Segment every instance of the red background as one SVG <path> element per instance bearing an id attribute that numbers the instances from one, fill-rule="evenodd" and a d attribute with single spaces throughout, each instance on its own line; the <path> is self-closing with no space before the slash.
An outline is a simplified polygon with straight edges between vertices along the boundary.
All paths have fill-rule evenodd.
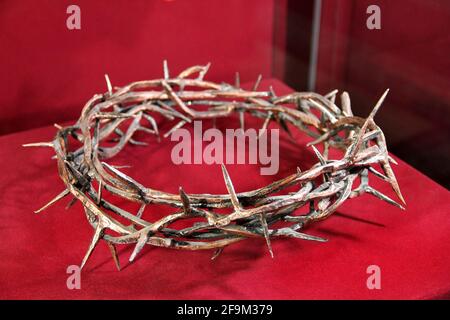
<path id="1" fill-rule="evenodd" d="M 235 71 L 240 71 L 242 81 L 255 80 L 260 72 L 266 77 L 271 74 L 272 52 L 273 0 L 227 0 L 226 5 L 221 1 L 192 0 L 186 1 L 143 0 L 127 1 L 82 1 L 21 0 L 17 1 L 1 1 L 0 6 L 0 105 L 2 109 L 0 117 L 0 135 L 76 118 L 85 102 L 96 93 L 106 91 L 104 73 L 109 75 L 113 85 L 122 85 L 138 79 L 148 79 L 162 76 L 162 61 L 167 58 L 171 72 L 178 73 L 188 66 L 211 62 L 210 79 L 221 81 L 233 81 Z M 81 30 L 69 30 L 66 26 L 66 7 L 75 3 L 81 8 Z"/>

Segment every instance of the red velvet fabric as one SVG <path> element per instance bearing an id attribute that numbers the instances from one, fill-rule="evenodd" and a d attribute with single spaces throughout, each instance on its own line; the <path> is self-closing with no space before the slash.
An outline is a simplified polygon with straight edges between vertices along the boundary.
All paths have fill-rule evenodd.
<path id="1" fill-rule="evenodd" d="M 330 239 L 326 244 L 295 239 L 276 239 L 272 241 L 275 257 L 270 259 L 264 239 L 249 239 L 228 247 L 216 261 L 210 261 L 212 251 L 191 252 L 145 246 L 134 263 L 127 263 L 133 246 L 120 246 L 119 251 L 122 271 L 117 271 L 105 243 L 99 244 L 82 273 L 81 290 L 68 290 L 66 285 L 68 265 L 80 264 L 93 234 L 79 202 L 66 212 L 64 208 L 69 199 L 65 199 L 38 216 L 32 212 L 63 190 L 51 149 L 20 147 L 23 143 L 51 140 L 55 132 L 53 126 L 19 133 L 0 137 L 0 166 L 2 173 L 0 188 L 0 298 L 5 299 L 292 299 L 422 299 L 448 297 L 450 290 L 450 272 L 449 192 L 445 189 L 400 160 L 394 170 L 408 205 L 406 213 L 369 195 L 349 200 L 329 219 L 307 228 L 304 232 Z M 159 143 L 148 137 L 149 147 L 128 147 L 116 158 L 108 162 L 119 165 L 132 164 L 132 168 L 123 170 L 149 187 L 174 192 L 181 186 L 189 193 L 203 192 L 226 193 L 219 165 L 173 165 L 170 159 L 171 143 Z M 295 171 L 298 165 L 303 171 L 316 161 L 310 149 L 292 144 L 283 133 L 280 143 L 281 165 L 278 176 L 260 176 L 257 165 L 228 165 L 228 170 L 238 192 L 254 189 Z M 368 265 L 378 265 L 381 269 L 381 290 L 369 290 L 366 286 Z M 278 94 L 289 92 L 288 88 L 276 80 L 263 81 L 262 88 L 272 84 Z M 148 207 L 144 213 L 144 218 L 150 220 L 165 213 L 162 208 Z M 389 187 L 377 178 L 371 178 L 371 183 L 381 191 L 394 197 Z M 296 132 L 294 137 L 302 144 L 311 140 Z M 246 119 L 248 126 L 261 126 L 261 120 Z"/>
<path id="2" fill-rule="evenodd" d="M 120 85 L 139 79 L 150 79 L 162 76 L 162 61 L 167 58 L 171 73 L 178 73 L 190 65 L 212 63 L 208 77 L 218 81 L 233 81 L 236 70 L 241 73 L 242 82 L 254 79 L 261 73 L 266 77 L 270 76 L 272 57 L 273 0 L 234 0 L 220 1 L 190 0 L 114 0 L 80 1 L 60 0 L 56 1 L 48 0 L 1 0 L 0 5 L 0 78 L 0 134 L 10 133 L 51 124 L 56 121 L 69 120 L 78 116 L 78 112 L 88 98 L 97 92 L 107 91 L 103 74 L 109 74 L 113 85 Z M 81 11 L 81 30 L 69 30 L 66 26 L 67 6 L 77 4 Z"/>

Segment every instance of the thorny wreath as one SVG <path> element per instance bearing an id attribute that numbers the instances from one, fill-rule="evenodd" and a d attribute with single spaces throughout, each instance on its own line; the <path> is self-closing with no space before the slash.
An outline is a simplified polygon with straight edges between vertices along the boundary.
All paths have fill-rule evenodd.
<path id="1" fill-rule="evenodd" d="M 311 92 L 297 92 L 278 97 L 271 87 L 269 91 L 258 91 L 260 76 L 250 91 L 240 89 L 238 73 L 234 85 L 203 80 L 210 65 L 191 67 L 171 78 L 165 61 L 163 79 L 135 82 L 123 87 L 114 89 L 106 75 L 108 92 L 96 95 L 86 103 L 78 120 L 74 125 L 63 127 L 55 125 L 58 130 L 53 142 L 31 143 L 24 146 L 46 146 L 54 149 L 60 176 L 65 185 L 64 190 L 36 213 L 40 212 L 69 194 L 82 203 L 88 220 L 94 229 L 94 235 L 81 265 L 82 268 L 101 239 L 109 246 L 116 265 L 120 269 L 116 245 L 136 243 L 129 260 L 133 261 L 145 244 L 163 247 L 192 250 L 215 249 L 213 258 L 217 257 L 226 246 L 250 237 L 264 237 L 272 257 L 271 238 L 288 237 L 317 241 L 327 240 L 300 232 L 306 225 L 328 218 L 347 199 L 368 193 L 402 209 L 403 206 L 369 185 L 369 173 L 389 183 L 401 202 L 405 203 L 390 164 L 396 162 L 388 154 L 384 133 L 374 122 L 374 118 L 388 92 L 384 93 L 366 119 L 353 115 L 349 96 L 345 91 L 341 95 L 341 109 L 335 104 L 337 89 L 324 96 Z M 264 119 L 262 127 L 266 129 L 270 121 L 275 121 L 289 133 L 288 124 L 315 138 L 310 144 L 319 161 L 308 170 L 296 172 L 257 190 L 236 193 L 226 167 L 221 165 L 228 194 L 188 194 L 180 186 L 178 195 L 147 188 L 105 161 L 115 156 L 128 144 L 144 145 L 133 136 L 139 130 L 161 139 L 156 115 L 177 123 L 162 137 L 167 137 L 175 130 L 197 119 L 215 119 L 228 116 L 237 112 L 243 128 L 245 114 Z M 175 207 L 174 212 L 157 221 L 146 221 L 141 217 L 145 207 L 154 204 Z M 101 193 L 105 190 L 115 196 L 142 204 L 137 213 L 128 212 L 103 198 Z M 180 219 L 190 219 L 194 217 L 203 219 L 183 229 L 171 228 L 171 224 Z M 335 160 L 328 159 L 329 147 L 343 150 L 343 158 Z M 82 145 L 77 150 L 69 150 L 69 139 L 75 139 Z M 293 186 L 298 190 L 279 195 L 280 191 Z M 306 214 L 296 214 L 301 207 L 309 208 Z M 323 143 L 323 155 L 313 145 Z M 229 214 L 217 213 L 222 208 L 232 209 Z M 285 226 L 276 228 L 274 223 L 282 221 Z M 123 217 L 128 223 L 119 223 L 117 216 Z M 112 145 L 101 144 L 107 141 L 114 141 Z M 382 167 L 383 172 L 377 171 L 376 166 Z"/>

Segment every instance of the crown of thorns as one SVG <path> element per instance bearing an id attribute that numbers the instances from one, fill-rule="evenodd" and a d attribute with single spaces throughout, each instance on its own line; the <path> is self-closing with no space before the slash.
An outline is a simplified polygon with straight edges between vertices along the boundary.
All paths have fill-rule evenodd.
<path id="1" fill-rule="evenodd" d="M 384 134 L 373 120 L 388 92 L 383 94 L 368 117 L 364 119 L 353 115 L 348 93 L 341 93 L 341 109 L 335 103 L 337 89 L 324 96 L 310 92 L 297 92 L 278 97 L 271 87 L 269 91 L 258 91 L 261 75 L 250 91 L 241 89 L 238 73 L 234 85 L 203 80 L 210 65 L 190 67 L 175 77 L 169 77 L 168 63 L 164 62 L 164 77 L 160 79 L 135 82 L 120 88 L 113 88 L 106 74 L 108 92 L 95 95 L 86 103 L 78 120 L 74 125 L 65 127 L 55 125 L 58 131 L 52 142 L 32 143 L 23 146 L 46 146 L 54 149 L 60 177 L 65 185 L 65 189 L 36 213 L 41 211 L 70 194 L 73 198 L 70 205 L 79 200 L 83 205 L 87 219 L 95 231 L 91 242 L 81 264 L 82 268 L 101 239 L 109 246 L 116 266 L 120 269 L 116 245 L 135 243 L 135 248 L 128 260 L 133 261 L 145 244 L 162 247 L 192 250 L 214 249 L 213 259 L 217 257 L 226 246 L 250 237 L 264 237 L 272 257 L 271 238 L 288 237 L 317 241 L 327 241 L 322 238 L 300 232 L 306 225 L 328 218 L 347 199 L 368 193 L 402 209 L 403 206 L 369 185 L 369 173 L 389 183 L 401 202 L 405 204 L 390 164 L 396 161 L 388 155 Z M 266 129 L 270 121 L 275 121 L 289 133 L 288 124 L 302 131 L 315 139 L 307 145 L 311 145 L 319 161 L 308 170 L 297 172 L 261 188 L 237 194 L 226 168 L 222 165 L 223 175 L 228 194 L 188 194 L 180 186 L 178 195 L 147 188 L 104 160 L 115 157 L 127 144 L 144 145 L 133 137 L 136 132 L 141 131 L 161 138 L 155 114 L 177 123 L 162 137 L 167 137 L 175 130 L 196 119 L 214 119 L 228 116 L 238 112 L 242 128 L 245 114 L 264 119 L 262 128 Z M 153 204 L 166 205 L 174 208 L 174 212 L 156 221 L 146 221 L 141 217 L 145 207 Z M 114 196 L 142 204 L 137 213 L 131 213 L 106 200 L 102 195 L 105 190 Z M 182 229 L 170 228 L 175 221 L 194 218 L 198 221 Z M 333 160 L 328 158 L 329 147 L 343 150 L 342 159 Z M 83 146 L 70 151 L 69 139 L 78 140 Z M 274 194 L 293 186 L 297 191 L 279 195 Z M 324 144 L 323 155 L 313 145 Z M 307 207 L 307 214 L 296 214 L 301 207 Z M 222 208 L 230 208 L 230 214 L 217 213 Z M 111 147 L 100 144 L 107 141 L 115 141 Z M 275 222 L 284 222 L 283 227 L 276 227 Z M 379 165 L 384 172 L 377 171 L 374 165 Z M 193 106 L 207 108 L 201 112 Z M 356 187 L 355 180 L 360 180 Z"/>

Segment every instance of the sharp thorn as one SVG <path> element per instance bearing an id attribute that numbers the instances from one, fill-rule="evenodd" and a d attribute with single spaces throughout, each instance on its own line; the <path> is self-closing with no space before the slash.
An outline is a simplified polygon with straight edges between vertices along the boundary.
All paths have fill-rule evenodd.
<path id="1" fill-rule="evenodd" d="M 163 69 L 164 75 L 164 79 L 167 80 L 169 79 L 169 72 L 167 60 L 164 60 L 163 63 Z"/>
<path id="2" fill-rule="evenodd" d="M 133 262 L 138 253 L 140 252 L 146 243 L 148 239 L 148 235 L 146 232 L 142 232 L 131 255 L 129 259 L 130 262 Z"/>
<path id="3" fill-rule="evenodd" d="M 32 143 L 22 144 L 23 147 L 49 147 L 53 148 L 54 146 L 53 142 L 39 142 L 35 143 Z"/>
<path id="4" fill-rule="evenodd" d="M 328 99 L 332 97 L 332 96 L 337 94 L 338 93 L 338 89 L 335 89 L 331 91 L 324 95 L 324 97 Z"/>
<path id="5" fill-rule="evenodd" d="M 73 197 L 70 202 L 66 205 L 65 210 L 67 210 L 75 204 L 77 199 L 76 197 Z"/>
<path id="6" fill-rule="evenodd" d="M 324 96 L 325 98 L 330 100 L 333 104 L 335 102 L 336 94 L 337 96 L 338 90 L 336 89 L 328 93 Z"/>
<path id="7" fill-rule="evenodd" d="M 130 168 L 133 166 L 129 165 L 111 165 L 111 167 L 115 169 Z"/>
<path id="8" fill-rule="evenodd" d="M 236 72 L 235 75 L 235 86 L 236 88 L 240 88 L 240 76 L 239 72 Z"/>
<path id="9" fill-rule="evenodd" d="M 194 111 L 189 108 L 177 95 L 173 90 L 169 84 L 164 80 L 161 83 L 161 84 L 173 102 L 175 103 L 184 111 L 190 116 L 194 118 L 196 116 Z"/>
<path id="10" fill-rule="evenodd" d="M 214 251 L 212 258 L 211 256 L 211 260 L 214 260 L 223 252 L 224 248 L 222 247 L 218 248 Z"/>
<path id="11" fill-rule="evenodd" d="M 258 140 L 264 134 L 267 129 L 271 119 L 272 119 L 272 112 L 268 112 L 267 117 L 266 117 L 262 126 L 260 130 L 258 136 Z"/>
<path id="12" fill-rule="evenodd" d="M 203 79 L 205 75 L 209 69 L 211 65 L 211 62 L 208 62 L 204 67 L 202 71 L 200 71 L 198 78 L 199 80 L 203 80 Z"/>
<path id="13" fill-rule="evenodd" d="M 260 214 L 260 217 L 261 225 L 263 229 L 264 237 L 265 237 L 267 246 L 269 250 L 269 252 L 272 258 L 274 257 L 270 239 L 267 222 L 265 216 L 265 214 Z"/>
<path id="14" fill-rule="evenodd" d="M 368 168 L 370 172 L 371 172 L 376 176 L 380 178 L 385 181 L 390 181 L 388 177 L 379 172 L 375 169 L 372 167 L 370 167 Z"/>
<path id="15" fill-rule="evenodd" d="M 329 240 L 319 237 L 310 235 L 303 233 L 302 233 L 295 231 L 295 236 L 293 237 L 299 238 L 304 240 L 308 240 L 322 242 L 326 242 Z"/>
<path id="16" fill-rule="evenodd" d="M 148 143 L 139 141 L 132 139 L 130 139 L 129 142 L 134 145 L 143 146 L 148 146 Z"/>
<path id="17" fill-rule="evenodd" d="M 326 164 L 326 160 L 325 159 L 322 155 L 317 149 L 314 145 L 311 145 L 311 146 L 313 149 L 316 155 L 319 160 L 319 161 L 322 165 Z"/>
<path id="18" fill-rule="evenodd" d="M 271 98 L 276 98 L 277 96 L 273 88 L 273 86 L 270 86 L 269 89 L 270 95 L 273 97 Z"/>
<path id="19" fill-rule="evenodd" d="M 361 128 L 357 138 L 355 141 L 351 151 L 349 155 L 351 159 L 355 159 L 354 158 L 358 152 L 363 139 L 363 137 L 367 128 L 369 124 L 373 119 L 386 97 L 389 91 L 389 89 L 387 89 L 383 94 L 376 104 L 375 106 L 369 115 L 366 119 L 362 127 Z"/>
<path id="20" fill-rule="evenodd" d="M 262 79 L 262 74 L 259 74 L 255 83 L 253 87 L 253 91 L 256 91 L 258 88 Z"/>
<path id="21" fill-rule="evenodd" d="M 400 190 L 399 186 L 392 169 L 389 164 L 388 161 L 383 161 L 381 164 L 382 167 L 386 175 L 389 179 L 390 184 L 393 190 L 396 194 L 403 204 L 404 205 L 406 205 L 406 203 L 402 194 Z"/>
<path id="22" fill-rule="evenodd" d="M 351 101 L 348 92 L 344 91 L 341 95 L 341 105 L 343 112 L 345 116 L 353 116 L 353 113 L 351 107 Z"/>
<path id="23" fill-rule="evenodd" d="M 382 200 L 399 208 L 403 210 L 405 210 L 405 207 L 395 201 L 377 190 L 369 186 L 366 186 L 364 190 L 368 193 Z"/>
<path id="24" fill-rule="evenodd" d="M 166 138 L 171 135 L 174 131 L 180 128 L 185 124 L 186 124 L 186 121 L 184 120 L 182 120 L 179 122 L 173 127 L 162 136 L 165 138 Z"/>
<path id="25" fill-rule="evenodd" d="M 386 97 L 389 92 L 390 89 L 387 89 L 380 98 L 377 102 L 375 106 L 371 112 L 368 118 L 371 119 L 373 119 L 379 109 L 383 103 Z"/>
<path id="26" fill-rule="evenodd" d="M 398 163 L 394 158 L 389 155 L 388 154 L 388 158 L 389 162 L 394 163 L 392 164 L 398 165 Z"/>
<path id="27" fill-rule="evenodd" d="M 276 118 L 277 122 L 284 131 L 287 132 L 287 133 L 292 141 L 295 142 L 296 142 L 292 135 L 292 134 L 285 120 L 279 115 L 277 115 Z"/>
<path id="28" fill-rule="evenodd" d="M 190 201 L 187 195 L 184 191 L 182 187 L 179 187 L 179 191 L 181 200 L 183 205 L 184 211 L 185 214 L 188 215 L 191 213 Z"/>
<path id="29" fill-rule="evenodd" d="M 117 176 L 124 180 L 129 184 L 130 184 L 141 191 L 142 191 L 145 189 L 142 185 L 132 178 L 122 172 L 118 170 L 113 166 L 112 166 L 105 162 L 101 162 L 101 163 Z"/>
<path id="30" fill-rule="evenodd" d="M 99 218 L 95 232 L 85 256 L 81 264 L 80 269 L 83 269 L 84 266 L 91 255 L 93 251 L 97 245 L 99 241 L 103 236 L 104 232 L 104 227 L 102 223 Z"/>
<path id="31" fill-rule="evenodd" d="M 113 243 L 107 242 L 107 244 L 109 248 L 115 264 L 119 272 L 121 269 L 120 264 L 120 260 L 119 260 L 117 251 L 116 247 Z"/>
<path id="32" fill-rule="evenodd" d="M 239 116 L 240 128 L 244 131 L 245 129 L 245 123 L 244 112 L 242 111 L 239 112 Z"/>
<path id="33" fill-rule="evenodd" d="M 230 195 L 231 202 L 235 210 L 238 211 L 242 210 L 242 208 L 239 203 L 238 197 L 237 196 L 233 185 L 231 181 L 230 177 L 224 164 L 221 165 L 226 187 Z"/>
<path id="34" fill-rule="evenodd" d="M 108 75 L 108 74 L 103 75 L 105 76 L 106 83 L 107 85 L 108 92 L 111 96 L 113 92 L 113 90 L 110 79 Z"/>
<path id="35" fill-rule="evenodd" d="M 39 213 L 46 209 L 69 194 L 69 190 L 67 189 L 66 189 L 63 191 L 50 201 L 38 210 L 34 211 L 35 213 Z"/>

